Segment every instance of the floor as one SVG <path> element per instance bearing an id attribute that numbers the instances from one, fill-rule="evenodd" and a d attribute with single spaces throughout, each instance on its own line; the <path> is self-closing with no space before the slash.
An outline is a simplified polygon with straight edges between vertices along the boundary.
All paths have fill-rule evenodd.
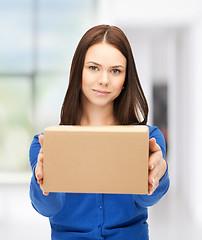
<path id="1" fill-rule="evenodd" d="M 50 229 L 48 219 L 38 214 L 31 206 L 29 198 L 29 183 L 25 184 L 20 184 L 16 185 L 10 184 L 0 185 L 0 240 L 23 240 L 27 239 L 32 240 L 38 239 L 39 240 L 50 239 Z M 177 240 L 181 239 L 186 240 L 197 240 L 202 239 L 202 234 L 200 230 L 202 226 L 194 224 L 182 202 L 168 193 L 160 202 L 149 210 L 150 240 Z"/>

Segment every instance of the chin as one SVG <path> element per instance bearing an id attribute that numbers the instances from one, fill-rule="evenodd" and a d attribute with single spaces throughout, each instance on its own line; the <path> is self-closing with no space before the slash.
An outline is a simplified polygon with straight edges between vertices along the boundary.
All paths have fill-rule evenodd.
<path id="1" fill-rule="evenodd" d="M 107 102 L 99 101 L 95 101 L 90 103 L 94 105 L 94 106 L 101 107 L 105 107 L 111 105 L 113 105 L 113 102 Z"/>

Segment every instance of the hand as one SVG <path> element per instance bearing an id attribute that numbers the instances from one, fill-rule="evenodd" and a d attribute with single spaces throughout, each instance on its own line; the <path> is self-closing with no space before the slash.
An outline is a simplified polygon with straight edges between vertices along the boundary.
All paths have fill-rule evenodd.
<path id="1" fill-rule="evenodd" d="M 163 158 L 161 149 L 159 145 L 157 144 L 155 139 L 153 138 L 152 137 L 149 141 L 149 158 L 148 167 L 149 171 L 148 180 L 149 185 L 148 188 L 148 194 L 151 195 L 155 190 L 158 187 L 160 179 L 162 178 L 166 171 L 167 167 L 166 161 Z"/>
<path id="2" fill-rule="evenodd" d="M 43 189 L 43 175 L 44 177 L 43 172 L 43 140 L 44 136 L 43 135 L 39 135 L 39 142 L 41 146 L 41 147 L 40 151 L 38 155 L 38 159 L 35 169 L 35 176 L 37 180 L 38 184 L 39 182 L 40 187 L 43 192 L 43 194 L 47 196 L 49 194 L 48 192 L 44 192 Z"/>

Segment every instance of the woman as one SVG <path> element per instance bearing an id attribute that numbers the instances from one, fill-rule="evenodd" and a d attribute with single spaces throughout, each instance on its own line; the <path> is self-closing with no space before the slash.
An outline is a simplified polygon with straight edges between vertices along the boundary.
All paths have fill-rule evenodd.
<path id="1" fill-rule="evenodd" d="M 148 239 L 147 208 L 157 203 L 167 191 L 169 187 L 169 181 L 167 165 L 164 159 L 165 155 L 165 142 L 162 134 L 158 128 L 149 126 L 150 137 L 149 144 L 149 150 L 150 154 L 148 164 L 148 195 L 107 194 L 43 193 L 43 135 L 36 135 L 30 147 L 30 162 L 32 167 L 33 173 L 30 186 L 30 195 L 33 206 L 40 214 L 49 217 L 51 228 L 52 239 L 74 239 L 78 240 L 91 239 L 107 239 L 111 240 L 124 239 L 122 240 Z M 148 111 L 147 103 L 137 75 L 136 69 L 130 45 L 124 33 L 117 27 L 105 25 L 100 25 L 92 28 L 85 33 L 79 43 L 72 61 L 69 84 L 62 108 L 60 125 L 102 126 L 107 125 L 121 125 L 140 124 L 145 125 L 147 121 Z"/>

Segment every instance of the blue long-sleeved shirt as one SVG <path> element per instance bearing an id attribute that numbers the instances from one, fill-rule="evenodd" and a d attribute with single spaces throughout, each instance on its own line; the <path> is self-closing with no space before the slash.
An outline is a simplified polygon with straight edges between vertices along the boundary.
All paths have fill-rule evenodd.
<path id="1" fill-rule="evenodd" d="M 168 169 L 160 181 L 158 187 L 152 195 L 111 194 L 96 194 L 74 193 L 51 193 L 47 196 L 44 196 L 34 175 L 34 171 L 37 161 L 38 154 L 40 149 L 40 145 L 38 139 L 39 135 L 35 135 L 30 148 L 30 162 L 33 172 L 33 174 L 30 185 L 30 196 L 33 207 L 41 214 L 49 218 L 51 227 L 51 236 L 52 240 L 97 240 L 105 239 L 108 240 L 145 240 L 149 239 L 147 219 L 148 216 L 147 207 L 151 206 L 158 202 L 167 191 L 169 187 L 169 182 Z M 161 148 L 164 158 L 166 153 L 164 137 L 157 127 L 149 127 L 149 132 L 150 138 L 154 137 Z"/>

